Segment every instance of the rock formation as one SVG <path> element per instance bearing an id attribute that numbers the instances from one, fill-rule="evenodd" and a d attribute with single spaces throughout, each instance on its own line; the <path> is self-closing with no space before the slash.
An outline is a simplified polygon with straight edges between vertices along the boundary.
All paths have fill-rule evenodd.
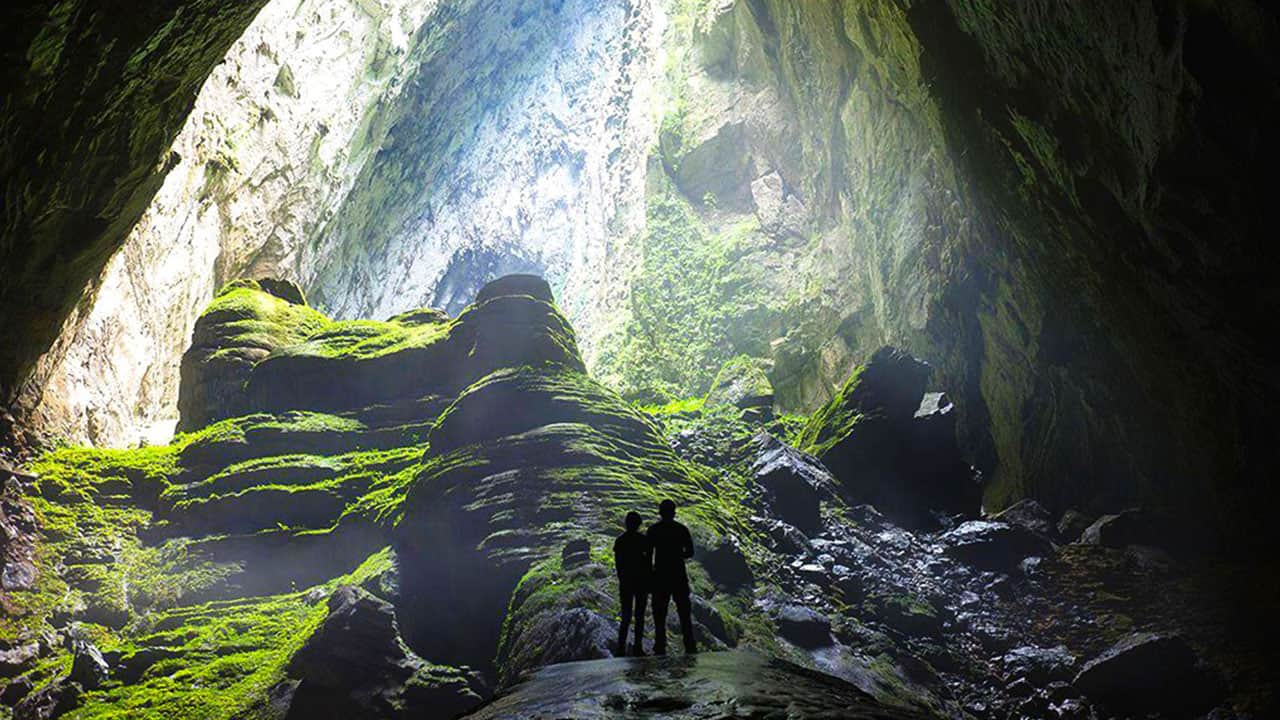
<path id="1" fill-rule="evenodd" d="M 111 712 L 172 717 L 404 717 L 465 711 L 494 696 L 476 717 L 532 717 L 563 708 L 565 683 L 577 684 L 588 716 L 619 710 L 698 715 L 719 707 L 791 708 L 802 717 L 829 717 L 834 704 L 867 717 L 976 717 L 1157 708 L 1160 695 L 1117 694 L 1131 644 L 1109 648 L 1137 617 L 1154 632 L 1190 632 L 1172 672 L 1206 679 L 1195 700 L 1208 706 L 1227 701 L 1204 657 L 1252 658 L 1265 650 L 1226 631 L 1222 620 L 1186 620 L 1207 598 L 1188 589 L 1174 564 L 1152 562 L 1143 546 L 1111 547 L 1125 541 L 1057 546 L 1021 521 L 1031 510 L 980 521 L 976 506 L 930 515 L 938 495 L 893 493 L 869 498 L 852 477 L 778 438 L 837 446 L 860 432 L 861 418 L 888 418 L 876 436 L 894 448 L 917 441 L 913 426 L 938 410 L 939 396 L 925 394 L 925 365 L 901 351 L 885 350 L 846 385 L 839 402 L 804 426 L 731 403 L 640 409 L 586 373 L 572 330 L 540 278 L 514 275 L 489 284 L 456 316 L 424 309 L 383 321 L 336 321 L 309 307 L 293 285 L 262 280 L 231 283 L 201 316 L 183 377 L 185 432 L 168 445 L 122 450 L 65 448 L 48 453 L 32 467 L 29 520 L 8 500 L 3 509 L 35 580 L 3 589 L 5 624 L 0 626 L 0 699 L 20 717 L 92 716 Z M 698 548 L 690 565 L 695 630 L 701 657 L 613 660 L 617 608 L 608 547 L 630 509 L 649 514 L 661 498 L 674 498 Z M 876 470 L 884 487 L 908 487 L 920 463 L 896 459 Z M 1257 679 L 1235 675 L 1238 702 L 1271 703 Z M 1090 590 L 1113 587 L 1125 604 L 1100 608 Z M 884 499 L 890 516 L 862 503 Z"/>

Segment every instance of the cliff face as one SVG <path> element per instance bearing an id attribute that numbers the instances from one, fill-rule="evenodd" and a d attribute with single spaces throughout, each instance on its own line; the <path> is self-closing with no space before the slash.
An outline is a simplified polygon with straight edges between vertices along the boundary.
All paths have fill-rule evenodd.
<path id="1" fill-rule="evenodd" d="M 5 51 L 0 87 L 4 94 L 4 118 L 0 127 L 0 167 L 5 205 L 0 248 L 0 262 L 4 275 L 0 299 L 0 392 L 7 404 L 36 359 L 53 343 L 69 313 L 84 296 L 93 294 L 100 271 L 138 220 L 176 159 L 169 151 L 202 83 L 261 8 L 264 0 L 231 4 L 209 1 L 135 3 L 124 9 L 70 0 L 54 3 L 10 2 L 3 12 Z"/>
<path id="2" fill-rule="evenodd" d="M 20 406 L 35 425 L 81 440 L 120 445 L 175 417 L 177 366 L 199 308 L 221 282 L 243 274 L 289 276 L 332 315 L 386 317 L 425 303 L 456 310 L 482 282 L 509 271 L 535 270 L 548 276 L 579 333 L 586 365 L 628 397 L 663 400 L 703 393 L 724 361 L 743 354 L 761 361 L 782 409 L 810 411 L 835 396 L 850 367 L 887 342 L 929 359 L 955 398 L 964 451 L 985 473 L 992 508 L 1029 495 L 1052 507 L 1156 504 L 1184 512 L 1213 507 L 1214 524 L 1266 503 L 1268 492 L 1244 481 L 1272 465 L 1271 356 L 1258 329 L 1276 305 L 1262 191 L 1275 147 L 1265 129 L 1276 115 L 1275 19 L 1250 3 L 1025 4 L 995 9 L 969 2 L 522 2 L 491 0 L 405 8 L 393 2 L 269 8 L 207 85 L 175 149 L 182 158 L 133 235 L 25 387 Z"/>
<path id="3" fill-rule="evenodd" d="M 420 50 L 420 26 L 436 11 L 432 4 L 393 2 L 377 3 L 273 3 L 264 10 L 211 73 L 172 148 L 173 164 L 148 208 L 104 270 L 96 293 L 81 300 L 55 347 L 40 360 L 19 401 L 43 430 L 80 442 L 117 446 L 135 445 L 140 438 L 166 442 L 177 416 L 178 360 L 190 340 L 195 318 L 217 288 L 234 277 L 267 273 L 294 277 L 299 255 L 376 150 L 388 124 L 377 109 L 396 102 Z"/>

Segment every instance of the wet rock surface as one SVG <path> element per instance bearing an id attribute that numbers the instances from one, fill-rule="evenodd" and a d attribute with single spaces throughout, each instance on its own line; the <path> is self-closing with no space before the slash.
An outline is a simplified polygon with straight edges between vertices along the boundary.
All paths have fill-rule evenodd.
<path id="1" fill-rule="evenodd" d="M 529 680 L 514 687 L 510 693 L 466 717 L 476 720 L 569 717 L 582 719 L 631 717 L 708 718 L 712 717 L 765 718 L 781 715 L 796 718 L 833 718 L 900 719 L 933 717 L 882 705 L 857 688 L 829 676 L 774 659 L 747 652 L 722 652 L 670 658 L 627 658 L 562 664 L 541 670 Z"/>

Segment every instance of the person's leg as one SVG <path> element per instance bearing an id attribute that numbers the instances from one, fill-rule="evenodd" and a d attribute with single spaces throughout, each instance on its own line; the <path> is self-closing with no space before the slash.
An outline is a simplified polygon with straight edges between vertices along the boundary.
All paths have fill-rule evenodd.
<path id="1" fill-rule="evenodd" d="M 665 591 L 654 591 L 652 599 L 653 603 L 654 629 L 654 654 L 664 654 L 666 650 L 666 617 L 670 594 Z"/>
<path id="2" fill-rule="evenodd" d="M 687 589 L 674 594 L 685 650 L 688 653 L 696 652 L 696 642 L 692 625 L 691 614 L 691 598 Z"/>
<path id="3" fill-rule="evenodd" d="M 635 595 L 634 634 L 633 654 L 638 656 L 643 654 L 644 616 L 646 609 L 646 593 L 638 591 Z"/>
<path id="4" fill-rule="evenodd" d="M 625 655 L 627 646 L 626 642 L 629 626 L 632 618 L 633 602 L 635 595 L 627 589 L 620 587 L 619 591 L 621 602 L 621 616 L 619 628 L 618 645 L 618 654 Z"/>

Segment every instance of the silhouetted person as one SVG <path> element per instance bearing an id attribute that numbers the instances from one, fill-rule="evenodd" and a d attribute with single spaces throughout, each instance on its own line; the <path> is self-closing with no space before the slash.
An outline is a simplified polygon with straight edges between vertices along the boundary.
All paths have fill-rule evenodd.
<path id="1" fill-rule="evenodd" d="M 647 537 L 640 532 L 642 518 L 637 512 L 629 512 L 625 518 L 626 531 L 614 541 L 615 564 L 619 582 L 619 592 L 621 604 L 621 618 L 618 643 L 619 653 L 626 654 L 628 628 L 633 616 L 635 625 L 633 655 L 643 655 L 642 648 L 645 606 L 650 583 L 652 566 L 652 547 Z"/>
<path id="2" fill-rule="evenodd" d="M 686 653 L 697 652 L 692 627 L 690 589 L 685 567 L 685 560 L 693 556 L 693 543 L 688 529 L 674 519 L 676 508 L 672 500 L 663 500 L 659 507 L 660 521 L 650 526 L 646 534 L 653 548 L 653 575 L 651 584 L 655 625 L 655 653 L 662 654 L 666 652 L 666 618 L 669 600 L 675 601 Z"/>

